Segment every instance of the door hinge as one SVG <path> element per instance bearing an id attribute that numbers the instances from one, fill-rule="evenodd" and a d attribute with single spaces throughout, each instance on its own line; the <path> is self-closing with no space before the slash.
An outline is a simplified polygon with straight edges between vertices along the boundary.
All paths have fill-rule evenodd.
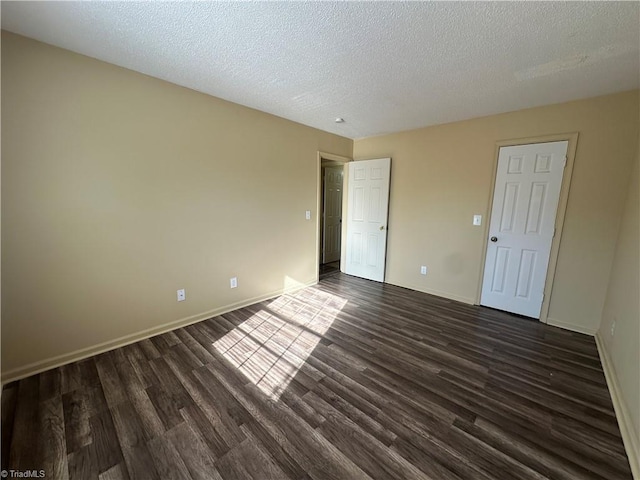
<path id="1" fill-rule="evenodd" d="M 564 156 L 563 163 L 563 168 L 565 168 L 567 164 L 567 156 Z"/>
<path id="2" fill-rule="evenodd" d="M 552 238 L 554 238 L 556 233 L 556 227 L 554 227 L 553 234 Z"/>

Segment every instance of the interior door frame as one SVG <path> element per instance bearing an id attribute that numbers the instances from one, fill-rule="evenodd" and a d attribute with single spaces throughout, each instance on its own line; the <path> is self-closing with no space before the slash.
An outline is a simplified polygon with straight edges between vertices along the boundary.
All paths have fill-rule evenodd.
<path id="1" fill-rule="evenodd" d="M 555 233 L 553 237 L 543 292 L 544 296 L 539 321 L 543 323 L 548 323 L 548 316 L 551 297 L 556 270 L 560 244 L 563 230 L 578 140 L 578 132 L 565 133 L 506 140 L 496 141 L 489 197 L 489 201 L 487 206 L 484 225 L 484 233 L 482 247 L 482 262 L 477 286 L 476 299 L 476 305 L 480 305 L 488 243 L 488 237 L 494 198 L 496 178 L 500 148 L 540 143 L 567 141 L 567 163 L 563 175 L 555 222 Z"/>
<path id="2" fill-rule="evenodd" d="M 316 208 L 316 244 L 315 267 L 315 278 L 316 284 L 319 280 L 320 263 L 322 256 L 320 236 L 322 234 L 321 227 L 321 213 L 323 208 L 322 203 L 322 159 L 342 163 L 344 165 L 354 160 L 352 158 L 325 152 L 318 151 L 317 156 L 316 175 L 317 179 Z M 341 269 L 344 261 L 345 251 L 344 227 L 341 230 Z M 343 206 L 342 204 L 343 219 L 346 211 L 346 195 L 343 195 Z M 347 181 L 347 173 L 345 168 L 345 173 L 343 176 L 343 191 Z"/>
<path id="3" fill-rule="evenodd" d="M 342 238 L 342 207 L 344 191 L 344 169 L 345 164 L 337 163 L 333 161 L 325 163 L 326 159 L 323 159 L 321 166 L 322 199 L 321 203 L 322 209 L 322 215 L 319 215 L 321 225 L 320 238 L 321 247 L 320 258 L 320 265 L 331 263 L 327 261 L 327 241 L 328 237 L 327 222 L 327 198 L 328 194 L 327 185 L 327 172 L 330 170 L 340 173 L 340 218 L 339 222 L 340 236 Z M 342 242 L 340 237 L 340 251 L 333 254 L 337 254 L 337 260 L 332 260 L 333 262 L 340 261 Z"/>

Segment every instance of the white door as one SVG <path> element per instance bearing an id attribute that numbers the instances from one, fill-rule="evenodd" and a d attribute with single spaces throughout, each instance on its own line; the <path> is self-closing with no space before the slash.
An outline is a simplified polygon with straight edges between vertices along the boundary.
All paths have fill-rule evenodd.
<path id="1" fill-rule="evenodd" d="M 380 282 L 384 281 L 386 249 L 390 172 L 391 158 L 359 161 L 349 163 L 348 193 L 346 263 L 343 271 L 348 274 Z"/>
<path id="2" fill-rule="evenodd" d="M 555 231 L 555 221 L 565 163 L 568 142 L 562 141 L 500 148 L 491 216 L 481 299 L 481 304 L 487 306 L 539 319 L 543 299 L 543 295 L 552 241 Z"/>
<path id="3" fill-rule="evenodd" d="M 342 233 L 341 228 L 342 217 L 343 167 L 326 167 L 324 176 L 323 229 L 323 248 L 322 252 L 323 256 L 322 263 L 324 264 L 340 260 L 341 250 L 341 237 Z"/>

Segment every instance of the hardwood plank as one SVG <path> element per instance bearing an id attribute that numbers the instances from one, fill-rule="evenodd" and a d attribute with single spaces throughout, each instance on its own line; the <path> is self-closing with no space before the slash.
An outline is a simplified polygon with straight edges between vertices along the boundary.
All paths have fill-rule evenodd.
<path id="1" fill-rule="evenodd" d="M 64 365 L 60 367 L 61 375 L 61 390 L 62 394 L 71 392 L 78 389 L 82 386 L 82 379 L 79 362 L 75 362 L 73 363 Z"/>
<path id="2" fill-rule="evenodd" d="M 378 414 L 370 416 L 358 408 L 357 404 L 353 404 L 346 400 L 329 388 L 325 387 L 324 384 L 320 384 L 311 392 L 315 394 L 341 414 L 357 425 L 370 435 L 387 446 L 391 445 L 398 436 L 387 429 L 375 420 Z M 321 425 L 327 419 L 319 412 L 315 413 L 322 419 Z"/>
<path id="3" fill-rule="evenodd" d="M 226 443 L 225 437 L 228 435 L 224 430 L 224 425 L 220 422 L 211 423 L 199 407 L 195 405 L 191 405 L 181 409 L 181 413 L 186 422 L 192 430 L 200 435 L 206 443 L 214 459 L 217 459 L 225 455 L 233 447 Z M 233 442 L 233 446 L 237 445 L 238 443 Z"/>
<path id="4" fill-rule="evenodd" d="M 352 461 L 373 478 L 393 480 L 399 478 L 421 480 L 430 479 L 427 475 L 395 452 L 386 449 L 384 445 L 349 419 L 312 392 L 305 396 L 311 404 L 327 419 L 318 430 Z"/>
<path id="5" fill-rule="evenodd" d="M 242 460 L 239 456 L 234 454 L 236 452 L 230 452 L 219 460 L 216 464 L 219 473 L 224 480 L 259 480 L 260 477 L 256 478 L 249 473 L 245 467 Z"/>
<path id="6" fill-rule="evenodd" d="M 194 335 L 197 335 L 197 330 L 196 333 L 191 325 L 185 328 L 177 330 L 176 333 L 181 341 L 196 358 L 200 361 L 201 365 L 208 363 L 211 359 L 211 356 L 207 349 L 206 349 L 195 340 Z"/>
<path id="7" fill-rule="evenodd" d="M 65 427 L 65 421 L 61 396 L 55 396 L 44 401 L 41 401 L 39 407 L 39 431 L 41 432 L 38 438 L 39 444 L 38 448 L 42 454 L 41 458 L 42 462 L 39 466 L 50 477 L 63 480 L 69 478 L 68 466 L 66 460 L 67 452 L 66 448 Z"/>
<path id="8" fill-rule="evenodd" d="M 392 449 L 404 458 L 413 464 L 431 478 L 442 480 L 464 480 L 464 478 L 480 478 L 476 475 L 473 477 L 463 477 L 459 476 L 442 465 L 434 456 L 430 455 L 429 451 L 424 451 L 418 448 L 408 441 L 401 437 L 397 437 L 397 439 L 393 442 Z"/>
<path id="9" fill-rule="evenodd" d="M 160 353 L 153 343 L 150 339 L 144 339 L 137 343 L 148 360 L 152 360 L 161 357 Z"/>
<path id="10" fill-rule="evenodd" d="M 45 401 L 55 397 L 59 397 L 62 393 L 62 376 L 60 367 L 43 372 L 39 376 L 39 397 L 40 401 Z"/>
<path id="11" fill-rule="evenodd" d="M 90 417 L 90 423 L 93 441 L 91 447 L 95 454 L 97 460 L 98 471 L 103 473 L 117 465 L 123 464 L 124 460 L 120 443 L 112 416 L 110 410 L 103 410 Z"/>
<path id="12" fill-rule="evenodd" d="M 62 395 L 62 401 L 64 412 L 64 422 L 66 445 L 66 452 L 72 453 L 85 446 L 89 445 L 92 441 L 88 410 L 86 402 L 86 397 L 80 389 L 75 389 Z"/>
<path id="13" fill-rule="evenodd" d="M 258 422 L 252 421 L 242 426 L 242 430 L 246 436 L 251 437 L 255 442 L 259 442 L 262 446 L 262 449 L 267 452 L 275 460 L 287 477 L 294 479 L 301 479 L 306 475 L 303 467 L 291 456 L 287 452 L 279 442 L 269 432 L 269 431 Z"/>
<path id="14" fill-rule="evenodd" d="M 210 379 L 206 388 L 192 373 L 185 375 L 178 372 L 177 376 L 194 403 L 180 410 L 186 421 L 200 421 L 209 423 L 215 431 L 215 435 L 211 433 L 212 450 L 217 457 L 244 440 L 244 436 L 238 425 L 226 409 L 229 400 L 225 398 L 220 400 L 216 394 L 222 391 L 223 387 L 218 385 L 216 381 Z M 218 445 L 218 436 L 222 439 L 223 444 Z M 200 414 L 204 415 L 205 419 L 200 419 Z M 167 359 L 170 366 L 171 360 Z M 205 423 L 203 428 L 208 428 Z M 210 438 L 206 434 L 204 438 Z M 212 395 L 209 388 L 214 392 Z M 186 412 L 188 416 L 184 417 Z"/>
<path id="15" fill-rule="evenodd" d="M 99 475 L 99 480 L 129 480 L 129 476 L 124 464 L 119 464 L 112 467 L 108 470 L 104 472 Z"/>
<path id="16" fill-rule="evenodd" d="M 399 451 L 406 459 L 416 455 L 422 456 L 421 464 L 416 464 L 419 468 L 425 462 L 431 466 L 428 468 L 421 468 L 425 473 L 444 471 L 443 477 L 447 478 L 450 472 L 463 479 L 492 480 L 492 476 L 485 473 L 442 439 L 440 435 L 434 435 L 419 423 L 414 421 L 411 417 L 401 412 L 391 412 L 379 416 L 377 420 L 399 436 L 394 442 L 391 449 Z"/>
<path id="17" fill-rule="evenodd" d="M 164 390 L 162 386 L 158 385 L 154 385 L 146 390 L 146 394 L 147 394 L 154 411 L 160 420 L 162 425 L 159 429 L 164 430 L 169 430 L 180 424 L 184 421 L 180 413 L 181 406 L 177 402 L 172 395 Z"/>
<path id="18" fill-rule="evenodd" d="M 155 388 L 157 394 L 161 391 L 171 398 L 177 407 L 180 408 L 184 407 L 190 404 L 192 400 L 180 382 L 176 375 L 169 366 L 165 357 L 152 360 L 150 363 L 152 369 L 160 381 L 149 388 Z M 168 349 L 165 353 L 169 353 Z"/>
<path id="19" fill-rule="evenodd" d="M 82 447 L 75 451 L 68 454 L 67 460 L 68 464 L 69 480 L 94 480 L 98 479 L 100 473 L 99 462 L 97 455 L 97 451 L 90 445 Z"/>
<path id="20" fill-rule="evenodd" d="M 136 445 L 126 446 L 123 447 L 123 453 L 127 469 L 127 472 L 130 480 L 160 480 L 160 477 L 157 471 L 155 463 L 149 452 L 146 444 L 141 443 Z"/>
<path id="21" fill-rule="evenodd" d="M 320 414 L 312 407 L 304 401 L 303 397 L 308 391 L 308 390 L 301 392 L 294 392 L 290 387 L 280 395 L 280 400 L 293 410 L 297 415 L 313 428 L 315 428 L 320 425 L 325 421 L 324 417 Z"/>
<path id="22" fill-rule="evenodd" d="M 132 404 L 128 401 L 118 405 L 111 410 L 114 424 L 120 444 L 123 449 L 127 447 L 135 447 L 139 445 L 144 445 L 146 441 L 150 439 L 150 435 L 144 430 L 143 426 L 138 417 Z"/>
<path id="23" fill-rule="evenodd" d="M 10 468 L 9 458 L 15 414 L 17 402 L 18 390 L 19 382 L 13 382 L 5 386 L 2 392 L 1 403 L 1 417 L 0 424 L 2 428 L 0 444 L 1 446 L 1 469 L 4 470 Z"/>
<path id="24" fill-rule="evenodd" d="M 123 402 L 127 401 L 126 392 L 114 364 L 112 352 L 108 352 L 95 357 L 96 366 L 101 383 L 103 388 L 103 392 L 108 405 L 112 408 Z"/>
<path id="25" fill-rule="evenodd" d="M 545 477 L 541 474 L 500 451 L 487 444 L 475 437 L 457 428 L 453 428 L 449 431 L 445 441 L 473 463 L 476 467 L 480 469 L 497 480 L 510 480 L 514 478 L 526 480 L 543 480 Z"/>
<path id="26" fill-rule="evenodd" d="M 8 465 L 9 469 L 20 470 L 35 470 L 40 462 L 38 435 L 39 431 L 38 419 L 39 399 L 39 380 L 37 376 L 33 376 L 20 381 L 18 387 L 15 415 L 12 431 Z"/>
<path id="27" fill-rule="evenodd" d="M 461 429 L 515 459 L 549 478 L 564 480 L 568 480 L 576 478 L 603 478 L 596 474 L 573 464 L 552 451 L 542 451 L 529 443 L 505 432 L 491 423 L 479 417 L 473 425 L 467 422 L 456 422 L 456 426 Z"/>
<path id="28" fill-rule="evenodd" d="M 162 437 L 158 437 L 151 440 L 148 445 L 149 451 L 154 462 L 160 478 L 164 479 L 187 480 L 192 480 L 189 472 L 184 462 L 173 445 L 167 438 Z"/>
<path id="29" fill-rule="evenodd" d="M 201 437 L 193 431 L 187 423 L 183 423 L 167 432 L 168 438 L 178 452 L 180 456 L 183 460 L 190 475 L 195 480 L 218 479 L 222 480 L 215 465 L 215 460 Z"/>
<path id="30" fill-rule="evenodd" d="M 217 462 L 217 465 L 226 480 L 226 471 L 232 470 L 239 473 L 244 471 L 248 477 L 258 480 L 289 480 L 290 478 L 277 464 L 271 456 L 262 449 L 260 443 L 255 441 L 250 434 L 237 448 L 228 453 L 224 458 Z M 242 467 L 242 470 L 237 469 L 238 465 Z M 226 464 L 226 468 L 221 467 Z"/>
<path id="31" fill-rule="evenodd" d="M 135 374 L 138 377 L 138 381 L 143 388 L 147 388 L 158 382 L 158 380 L 150 366 L 147 358 L 140 343 L 131 344 L 124 347 L 123 348 L 124 353 L 130 362 Z"/>
<path id="32" fill-rule="evenodd" d="M 94 358 L 89 358 L 78 362 L 78 367 L 80 379 L 79 382 L 81 387 L 87 389 L 101 384 L 101 382 L 96 367 Z"/>

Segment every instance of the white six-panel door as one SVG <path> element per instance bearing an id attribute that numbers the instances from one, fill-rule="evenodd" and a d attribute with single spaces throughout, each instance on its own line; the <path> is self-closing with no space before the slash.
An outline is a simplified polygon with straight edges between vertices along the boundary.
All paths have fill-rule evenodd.
<path id="1" fill-rule="evenodd" d="M 552 241 L 555 231 L 556 215 L 566 158 L 568 141 L 500 147 L 489 232 L 489 240 L 486 255 L 481 299 L 483 305 L 535 318 L 540 315 Z"/>
<path id="2" fill-rule="evenodd" d="M 348 274 L 380 282 L 384 281 L 386 249 L 389 190 L 391 158 L 359 161 L 349 163 L 348 193 L 346 263 L 343 271 Z"/>
<path id="3" fill-rule="evenodd" d="M 323 235 L 323 256 L 322 263 L 328 263 L 340 260 L 341 250 L 341 238 L 342 234 L 341 225 L 342 220 L 343 182 L 343 166 L 337 167 L 326 167 L 324 176 Z"/>

